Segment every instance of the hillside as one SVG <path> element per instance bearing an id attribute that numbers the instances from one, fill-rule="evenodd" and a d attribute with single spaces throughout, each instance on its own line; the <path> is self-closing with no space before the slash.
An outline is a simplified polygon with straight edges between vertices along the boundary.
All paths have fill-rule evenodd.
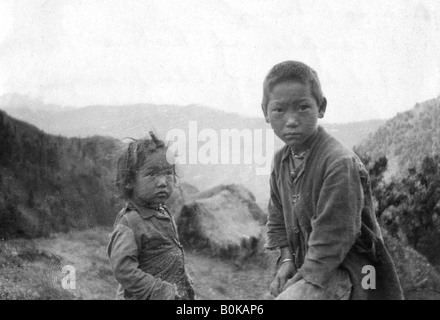
<path id="1" fill-rule="evenodd" d="M 357 151 L 361 154 L 368 154 L 374 161 L 382 156 L 386 156 L 389 162 L 389 170 L 388 175 L 400 174 L 401 175 L 406 175 L 407 169 L 420 166 L 424 157 L 437 154 L 440 154 L 440 97 L 422 103 L 416 104 L 414 108 L 406 112 L 397 114 L 395 117 L 389 120 L 367 139 L 356 147 Z"/>
<path id="2" fill-rule="evenodd" d="M 117 139 L 99 137 L 81 138 L 67 138 L 47 134 L 32 125 L 15 119 L 0 111 L 0 238 L 29 237 L 43 236 L 55 231 L 66 231 L 72 228 L 81 228 L 112 223 L 114 218 L 114 206 L 118 201 L 112 188 L 113 153 L 122 145 Z"/>

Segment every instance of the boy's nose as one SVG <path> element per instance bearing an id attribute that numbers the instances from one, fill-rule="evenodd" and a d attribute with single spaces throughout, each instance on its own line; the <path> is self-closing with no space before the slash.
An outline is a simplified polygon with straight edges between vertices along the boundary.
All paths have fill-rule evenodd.
<path id="1" fill-rule="evenodd" d="M 287 119 L 286 120 L 286 126 L 289 127 L 294 127 L 298 126 L 299 123 L 297 118 L 295 114 L 294 113 L 290 113 L 286 115 Z"/>
<path id="2" fill-rule="evenodd" d="M 161 186 L 167 186 L 167 181 L 165 175 L 158 175 L 156 178 L 156 182 L 157 186 L 163 187 Z"/>

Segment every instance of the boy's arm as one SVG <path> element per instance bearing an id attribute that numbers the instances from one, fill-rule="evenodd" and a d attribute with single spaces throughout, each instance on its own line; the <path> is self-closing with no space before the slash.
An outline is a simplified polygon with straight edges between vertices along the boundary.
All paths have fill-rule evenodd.
<path id="1" fill-rule="evenodd" d="M 121 285 L 137 299 L 142 300 L 149 299 L 164 300 L 175 299 L 177 291 L 175 285 L 162 280 L 144 272 L 139 268 L 138 255 L 138 249 L 136 244 L 134 235 L 131 229 L 123 224 L 118 224 L 112 233 L 110 242 L 108 246 L 108 254 L 111 267 L 116 278 Z"/>
<path id="2" fill-rule="evenodd" d="M 354 159 L 348 158 L 344 158 L 330 168 L 327 173 L 320 193 L 317 208 L 317 212 L 311 223 L 312 229 L 308 242 L 308 251 L 306 255 L 304 263 L 298 271 L 306 281 L 322 287 L 326 281 L 345 258 L 355 241 L 360 231 L 361 223 L 361 213 L 364 201 L 363 189 L 361 184 L 358 166 Z"/>
<path id="3" fill-rule="evenodd" d="M 276 183 L 276 176 L 274 171 L 272 171 L 270 179 L 270 198 L 268 208 L 267 233 L 266 248 L 269 250 L 278 249 L 284 247 L 288 247 L 287 235 L 284 217 L 278 189 Z"/>
<path id="4" fill-rule="evenodd" d="M 270 180 L 270 199 L 268 208 L 267 237 L 266 248 L 269 250 L 279 249 L 280 256 L 277 261 L 278 270 L 273 280 L 270 285 L 270 293 L 275 297 L 279 295 L 289 278 L 293 276 L 295 272 L 294 257 L 293 257 L 288 244 L 287 235 L 284 217 L 278 189 L 276 183 L 276 176 L 273 170 Z"/>

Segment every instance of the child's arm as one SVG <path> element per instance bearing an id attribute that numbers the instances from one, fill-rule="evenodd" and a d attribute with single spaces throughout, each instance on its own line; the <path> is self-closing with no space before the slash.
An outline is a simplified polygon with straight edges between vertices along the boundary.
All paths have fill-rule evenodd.
<path id="1" fill-rule="evenodd" d="M 286 229 L 282 206 L 281 204 L 279 192 L 276 183 L 276 176 L 273 170 L 270 179 L 270 198 L 268 208 L 267 235 L 266 249 L 270 250 L 277 249 L 277 248 L 288 247 L 288 242 Z"/>
<path id="2" fill-rule="evenodd" d="M 273 280 L 270 285 L 270 292 L 274 297 L 278 296 L 282 292 L 285 285 L 290 278 L 294 275 L 296 271 L 295 266 L 292 255 L 291 255 L 289 247 L 280 248 L 280 256 L 277 263 L 278 270 Z"/>
<path id="3" fill-rule="evenodd" d="M 298 272 L 306 281 L 321 287 L 331 275 L 340 265 L 355 242 L 356 238 L 360 232 L 361 222 L 361 213 L 363 208 L 364 196 L 359 173 L 359 168 L 356 160 L 348 157 L 338 161 L 328 170 L 320 193 L 315 216 L 311 221 L 312 229 L 308 242 L 308 251 L 306 255 L 304 263 Z"/>
<path id="4" fill-rule="evenodd" d="M 108 253 L 112 270 L 116 278 L 123 288 L 132 294 L 136 299 L 143 300 L 147 299 L 164 300 L 175 299 L 177 290 L 175 285 L 162 280 L 142 271 L 139 267 L 138 256 L 138 250 L 133 231 L 127 226 L 120 222 L 115 228 L 111 236 L 110 242 L 108 246 Z"/>
<path id="5" fill-rule="evenodd" d="M 270 180 L 270 199 L 268 209 L 269 213 L 267 225 L 267 242 L 266 247 L 268 250 L 279 248 L 280 254 L 277 265 L 278 269 L 274 279 L 270 286 L 270 291 L 273 296 L 278 296 L 283 290 L 283 288 L 289 278 L 293 276 L 296 271 L 293 257 L 288 244 L 285 222 L 281 203 L 277 186 L 276 185 L 275 173 L 273 171 Z"/>

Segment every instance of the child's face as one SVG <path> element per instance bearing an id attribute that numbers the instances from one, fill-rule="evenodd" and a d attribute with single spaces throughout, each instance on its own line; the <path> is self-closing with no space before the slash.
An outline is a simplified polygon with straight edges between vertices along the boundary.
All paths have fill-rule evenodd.
<path id="1" fill-rule="evenodd" d="M 135 201 L 141 205 L 150 204 L 155 205 L 163 203 L 169 198 L 173 190 L 174 178 L 174 171 L 172 165 L 167 162 L 165 151 L 154 152 L 148 159 L 148 162 L 144 164 L 138 172 L 133 186 L 133 194 Z"/>
<path id="2" fill-rule="evenodd" d="M 269 99 L 265 118 L 266 122 L 270 123 L 276 135 L 284 142 L 296 150 L 300 151 L 309 137 L 314 133 L 317 127 L 317 119 L 323 117 L 325 112 L 325 104 L 320 107 L 312 94 L 309 84 L 308 86 L 296 81 L 284 81 L 275 85 L 269 95 Z"/>

